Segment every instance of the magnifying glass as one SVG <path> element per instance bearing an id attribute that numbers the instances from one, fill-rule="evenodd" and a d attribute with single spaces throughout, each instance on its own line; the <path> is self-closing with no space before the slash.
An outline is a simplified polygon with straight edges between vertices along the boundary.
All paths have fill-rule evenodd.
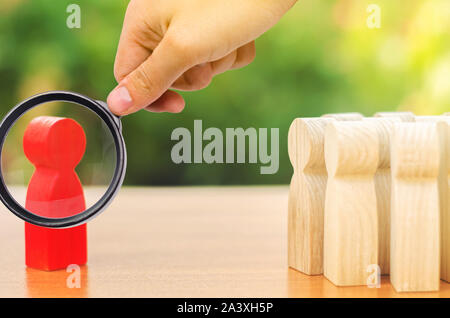
<path id="1" fill-rule="evenodd" d="M 14 107 L 5 117 L 0 125 L 0 159 L 1 163 L 0 176 L 0 199 L 10 211 L 25 221 L 38 226 L 54 228 L 65 228 L 77 226 L 85 223 L 105 210 L 114 198 L 122 184 L 126 168 L 126 151 L 121 129 L 120 118 L 111 113 L 106 104 L 76 93 L 61 91 L 53 91 L 33 96 Z"/>

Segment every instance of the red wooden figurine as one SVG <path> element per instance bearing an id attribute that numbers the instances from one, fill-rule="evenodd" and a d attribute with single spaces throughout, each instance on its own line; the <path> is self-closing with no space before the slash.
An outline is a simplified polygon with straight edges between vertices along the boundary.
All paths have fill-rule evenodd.
<path id="1" fill-rule="evenodd" d="M 86 145 L 86 138 L 82 127 L 74 120 L 67 118 L 44 116 L 33 119 L 27 127 L 23 139 L 23 147 L 25 155 L 36 168 L 28 186 L 25 208 L 37 215 L 50 218 L 58 218 L 72 216 L 85 210 L 85 201 L 81 183 L 74 169 L 81 160 L 84 154 Z M 25 237 L 26 265 L 33 268 L 50 271 L 60 269 L 64 269 L 71 264 L 84 265 L 87 261 L 87 235 L 86 224 L 68 229 L 59 229 L 40 227 L 25 222 Z"/>

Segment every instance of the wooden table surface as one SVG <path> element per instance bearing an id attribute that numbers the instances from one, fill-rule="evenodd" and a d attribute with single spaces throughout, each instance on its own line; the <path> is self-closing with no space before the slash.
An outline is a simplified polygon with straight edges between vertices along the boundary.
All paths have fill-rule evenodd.
<path id="1" fill-rule="evenodd" d="M 287 197 L 288 186 L 273 187 L 219 187 L 123 188 L 107 211 L 88 224 L 89 254 L 88 266 L 82 266 L 80 290 L 66 288 L 66 280 L 69 274 L 64 270 L 52 272 L 44 272 L 26 268 L 24 264 L 24 245 L 23 222 L 14 216 L 2 206 L 0 213 L 0 297 L 409 297 L 450 297 L 450 284 L 441 282 L 441 292 L 429 293 L 396 293 L 389 283 L 389 278 L 384 276 L 381 288 L 355 287 L 336 287 L 322 276 L 308 276 L 288 268 L 286 258 Z"/>

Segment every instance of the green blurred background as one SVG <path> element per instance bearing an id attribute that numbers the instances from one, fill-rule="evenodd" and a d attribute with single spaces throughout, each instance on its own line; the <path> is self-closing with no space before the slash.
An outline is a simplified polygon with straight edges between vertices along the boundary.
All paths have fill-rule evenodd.
<path id="1" fill-rule="evenodd" d="M 377 111 L 410 110 L 418 114 L 439 114 L 450 110 L 450 0 L 301 0 L 274 28 L 257 40 L 257 58 L 249 67 L 218 76 L 207 89 L 193 93 L 183 93 L 188 107 L 180 114 L 154 114 L 143 111 L 123 118 L 123 130 L 128 152 L 128 168 L 125 183 L 131 185 L 171 185 L 268 184 L 289 183 L 292 171 L 287 154 L 287 131 L 294 117 L 319 116 L 325 113 L 358 111 L 368 116 Z M 2 117 L 18 102 L 34 94 L 50 90 L 72 90 L 104 101 L 116 83 L 113 76 L 113 64 L 123 18 L 128 1 L 120 0 L 1 0 L 0 5 L 0 110 Z M 177 127 L 186 127 L 192 131 L 194 119 L 202 119 L 204 130 L 208 127 L 263 127 L 280 129 L 280 169 L 276 175 L 259 175 L 260 164 L 193 164 L 177 165 L 171 162 L 170 151 L 175 142 L 170 140 L 172 130 Z M 72 2 L 81 6 L 81 29 L 66 28 L 66 8 Z M 369 29 L 366 23 L 369 14 L 365 11 L 371 2 L 381 6 L 381 29 Z"/>

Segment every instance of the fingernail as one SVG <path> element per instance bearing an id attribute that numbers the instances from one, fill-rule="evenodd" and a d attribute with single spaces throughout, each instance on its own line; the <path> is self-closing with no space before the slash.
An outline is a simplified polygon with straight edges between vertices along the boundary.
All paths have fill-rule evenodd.
<path id="1" fill-rule="evenodd" d="M 110 108 L 114 113 L 123 114 L 133 106 L 133 101 L 130 94 L 128 90 L 125 86 L 120 86 L 118 87 L 117 87 L 112 91 L 108 97 L 108 104 Z"/>

